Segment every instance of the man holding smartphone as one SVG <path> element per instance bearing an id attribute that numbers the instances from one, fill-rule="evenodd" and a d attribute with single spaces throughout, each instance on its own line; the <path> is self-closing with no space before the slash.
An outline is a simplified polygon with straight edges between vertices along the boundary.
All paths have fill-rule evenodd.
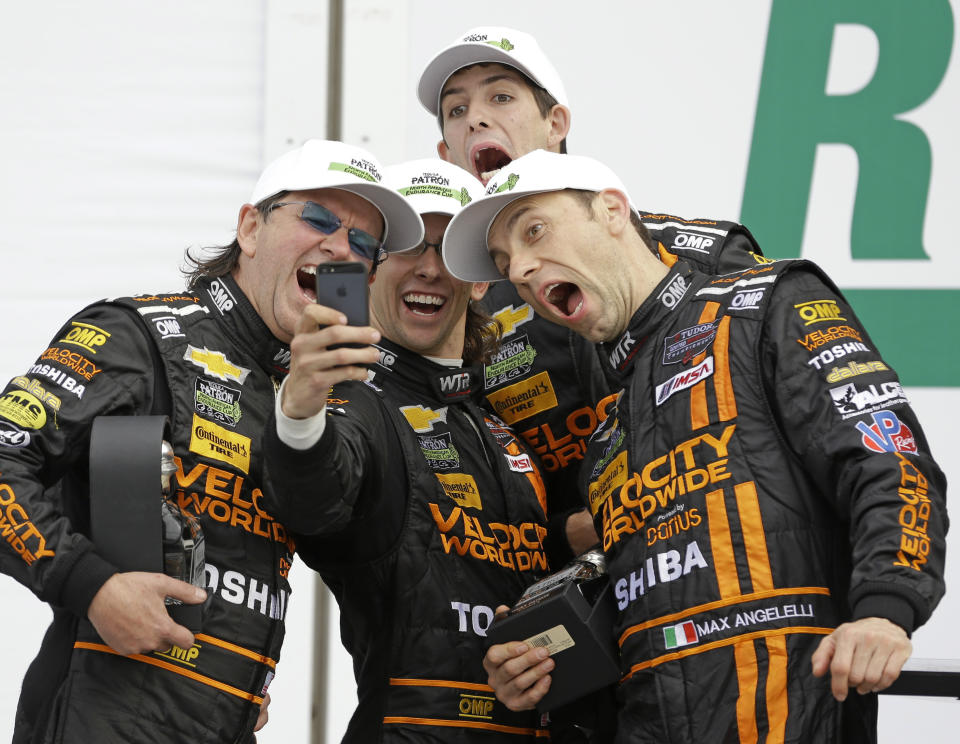
<path id="1" fill-rule="evenodd" d="M 304 307 L 313 302 L 316 265 L 333 260 L 376 260 L 386 238 L 397 248 L 417 245 L 422 238 L 422 220 L 403 198 L 379 183 L 381 167 L 369 152 L 342 143 L 311 140 L 268 165 L 239 214 L 235 241 L 196 259 L 186 289 L 172 294 L 146 294 L 95 303 L 70 318 L 26 373 L 12 380 L 0 396 L 0 516 L 15 535 L 0 541 L 0 568 L 51 604 L 55 616 L 38 655 L 25 676 L 15 727 L 14 742 L 156 742 L 249 742 L 265 720 L 265 703 L 284 635 L 284 613 L 290 590 L 287 577 L 296 545 L 281 523 L 262 507 L 262 431 L 272 410 L 276 389 L 287 372 L 293 330 Z M 200 520 L 205 537 L 207 591 L 160 573 L 124 571 L 102 558 L 90 538 L 87 456 L 93 422 L 99 415 L 168 415 L 177 470 L 172 477 L 172 498 Z M 164 605 L 166 596 L 194 605 L 205 601 L 201 630 L 195 635 L 171 619 Z M 159 481 L 156 493 L 130 495 L 159 501 Z M 158 507 L 157 540 L 162 533 Z"/>
<path id="2" fill-rule="evenodd" d="M 542 542 L 545 531 L 545 496 L 538 466 L 500 419 L 479 408 L 480 366 L 496 347 L 487 316 L 476 306 L 487 284 L 458 281 L 445 269 L 438 250 L 450 218 L 479 193 L 480 184 L 468 172 L 439 160 L 420 160 L 388 168 L 384 179 L 422 213 L 425 241 L 409 251 L 387 240 L 388 260 L 371 266 L 371 327 L 349 327 L 341 310 L 318 305 L 305 308 L 292 343 L 291 371 L 277 399 L 276 426 L 268 429 L 265 453 L 272 486 L 264 505 L 294 531 L 300 555 L 324 577 L 340 604 L 343 643 L 353 657 L 359 701 L 343 742 L 531 742 L 542 732 L 535 712 L 514 713 L 495 700 L 481 665 L 487 628 L 499 603 L 511 603 L 548 568 Z"/>

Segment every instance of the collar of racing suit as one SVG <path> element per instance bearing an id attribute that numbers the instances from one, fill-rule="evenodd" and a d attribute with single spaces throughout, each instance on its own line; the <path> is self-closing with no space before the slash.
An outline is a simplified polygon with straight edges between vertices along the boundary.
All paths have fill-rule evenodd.
<path id="1" fill-rule="evenodd" d="M 600 344 L 600 357 L 607 375 L 619 385 L 623 385 L 631 373 L 631 368 L 640 350 L 659 326 L 681 306 L 696 286 L 706 281 L 707 277 L 695 271 L 689 264 L 681 260 L 676 262 L 632 316 L 627 328 L 616 340 Z"/>
<path id="2" fill-rule="evenodd" d="M 220 315 L 229 334 L 234 336 L 239 345 L 250 350 L 260 363 L 261 367 L 272 374 L 284 376 L 289 372 L 290 350 L 288 345 L 278 340 L 271 332 L 235 281 L 232 276 L 226 275 L 214 278 L 202 277 L 197 283 L 194 289 L 210 312 Z"/>
<path id="3" fill-rule="evenodd" d="M 477 402 L 482 394 L 482 366 L 449 367 L 432 361 L 384 338 L 376 345 L 381 351 L 379 361 L 372 367 L 375 373 L 373 381 L 376 385 L 376 375 L 389 372 L 404 380 L 405 386 L 424 393 L 431 399 L 453 402 L 472 399 Z"/>

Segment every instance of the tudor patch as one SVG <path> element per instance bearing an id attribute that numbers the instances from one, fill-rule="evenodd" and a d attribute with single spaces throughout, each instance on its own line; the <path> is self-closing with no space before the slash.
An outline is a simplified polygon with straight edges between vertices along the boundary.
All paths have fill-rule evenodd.
<path id="1" fill-rule="evenodd" d="M 716 336 L 720 320 L 700 324 L 683 329 L 664 339 L 663 365 L 672 364 L 680 362 L 687 363 L 698 354 L 710 347 Z"/>

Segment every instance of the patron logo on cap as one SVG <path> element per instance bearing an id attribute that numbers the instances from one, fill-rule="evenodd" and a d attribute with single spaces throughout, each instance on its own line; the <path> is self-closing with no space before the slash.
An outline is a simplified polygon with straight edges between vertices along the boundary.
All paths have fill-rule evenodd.
<path id="1" fill-rule="evenodd" d="M 502 184 L 495 180 L 490 184 L 485 193 L 487 195 L 513 190 L 519 180 L 519 175 L 511 173 Z"/>
<path id="2" fill-rule="evenodd" d="M 363 159 L 352 159 L 350 164 L 335 162 L 331 162 L 329 166 L 329 170 L 336 171 L 340 171 L 351 174 L 368 181 L 377 182 L 381 181 L 381 176 L 375 164 Z"/>
<path id="3" fill-rule="evenodd" d="M 498 42 L 490 41 L 485 41 L 485 43 L 498 47 L 504 51 L 508 52 L 512 51 L 515 47 L 508 39 L 504 38 Z"/>

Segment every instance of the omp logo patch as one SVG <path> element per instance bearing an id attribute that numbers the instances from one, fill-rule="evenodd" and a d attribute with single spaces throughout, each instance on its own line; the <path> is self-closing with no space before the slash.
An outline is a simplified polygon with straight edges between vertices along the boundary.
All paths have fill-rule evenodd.
<path id="1" fill-rule="evenodd" d="M 657 386 L 655 400 L 657 406 L 661 405 L 675 393 L 692 386 L 714 373 L 714 359 L 710 355 L 702 363 L 691 369 L 682 371 Z"/>
<path id="2" fill-rule="evenodd" d="M 154 325 L 158 333 L 162 339 L 181 337 L 185 336 L 176 317 L 172 315 L 165 315 L 161 316 L 151 317 L 149 319 Z"/>
<path id="3" fill-rule="evenodd" d="M 18 425 L 28 429 L 41 429 L 46 423 L 46 412 L 40 400 L 30 393 L 13 390 L 0 397 L 0 415 Z"/>
<path id="4" fill-rule="evenodd" d="M 678 274 L 671 279 L 657 297 L 665 307 L 672 309 L 686 293 L 689 287 L 684 277 Z"/>
<path id="5" fill-rule="evenodd" d="M 71 328 L 59 342 L 66 343 L 78 346 L 88 351 L 92 354 L 96 354 L 98 349 L 110 338 L 111 334 L 93 325 L 75 321 L 71 321 Z"/>
<path id="6" fill-rule="evenodd" d="M 459 703 L 459 715 L 464 718 L 493 720 L 492 712 L 494 707 L 495 697 L 487 695 L 481 695 L 474 693 L 461 693 Z"/>
<path id="7" fill-rule="evenodd" d="M 499 321 L 502 328 L 502 335 L 505 337 L 514 333 L 518 327 L 534 319 L 534 312 L 532 308 L 529 304 L 525 303 L 516 308 L 511 304 L 499 310 L 493 314 L 494 320 Z"/>
<path id="8" fill-rule="evenodd" d="M 697 252 L 708 253 L 715 241 L 715 237 L 689 232 L 678 232 L 675 236 L 671 248 L 676 249 L 692 250 Z"/>
<path id="9" fill-rule="evenodd" d="M 445 406 L 435 411 L 430 408 L 419 405 L 415 406 L 404 406 L 399 409 L 401 413 L 406 419 L 415 432 L 422 433 L 433 431 L 433 427 L 435 423 L 440 422 L 445 424 L 448 410 L 449 409 Z"/>
<path id="10" fill-rule="evenodd" d="M 847 319 L 840 314 L 840 309 L 835 300 L 829 299 L 815 300 L 794 305 L 798 315 L 806 326 L 821 322 L 829 322 Z"/>
<path id="11" fill-rule="evenodd" d="M 176 663 L 181 666 L 196 667 L 195 661 L 199 656 L 202 645 L 194 643 L 188 650 L 175 645 L 165 652 L 160 652 L 154 651 L 153 655 Z"/>
<path id="12" fill-rule="evenodd" d="M 219 280 L 212 280 L 208 289 L 208 293 L 221 315 L 233 309 L 236 304 L 235 299 L 227 286 Z"/>
<path id="13" fill-rule="evenodd" d="M 747 310 L 757 310 L 759 307 L 765 293 L 765 287 L 757 289 L 739 291 L 735 293 L 730 302 L 729 309 L 746 311 Z"/>
<path id="14" fill-rule="evenodd" d="M 484 368 L 484 387 L 489 390 L 511 380 L 525 375 L 530 371 L 537 352 L 530 343 L 527 335 L 523 334 L 514 338 L 502 342 L 498 352 Z"/>
<path id="15" fill-rule="evenodd" d="M 488 394 L 487 398 L 497 415 L 509 424 L 525 419 L 539 412 L 556 407 L 558 403 L 555 391 L 548 373 L 545 371 Z"/>
<path id="16" fill-rule="evenodd" d="M 235 433 L 199 417 L 195 414 L 193 418 L 191 438 L 189 449 L 196 454 L 224 462 L 237 468 L 247 474 L 249 470 L 251 448 L 251 442 L 250 438 Z"/>
<path id="17" fill-rule="evenodd" d="M 472 475 L 459 473 L 446 474 L 436 473 L 437 478 L 449 498 L 463 508 L 472 508 L 482 511 L 482 504 L 476 482 Z"/>
<path id="18" fill-rule="evenodd" d="M 210 350 L 205 347 L 200 349 L 188 344 L 183 359 L 192 363 L 204 370 L 206 374 L 224 381 L 232 380 L 242 384 L 249 374 L 250 370 L 234 364 L 228 360 L 225 354 L 219 351 Z"/>

